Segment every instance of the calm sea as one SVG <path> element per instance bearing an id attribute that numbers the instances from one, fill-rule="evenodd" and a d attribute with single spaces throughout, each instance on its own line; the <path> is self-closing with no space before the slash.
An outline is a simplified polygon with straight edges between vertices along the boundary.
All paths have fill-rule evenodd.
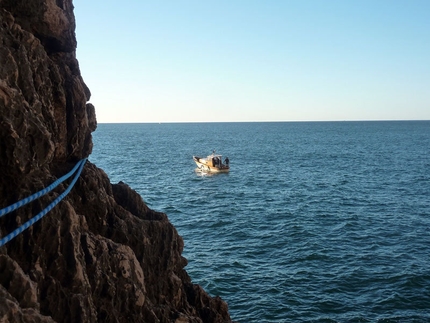
<path id="1" fill-rule="evenodd" d="M 242 323 L 255 322 L 430 322 L 430 121 L 400 122 L 225 123 L 165 124 L 100 124 L 94 135 L 94 150 L 89 160 L 105 170 L 113 183 L 124 181 L 137 191 L 151 208 L 166 213 L 185 241 L 184 256 L 190 261 L 186 269 L 194 283 L 200 284 L 213 296 L 219 295 L 228 303 L 232 318 Z M 206 156 L 214 150 L 230 159 L 231 173 L 208 176 L 196 173 L 192 155 Z"/>

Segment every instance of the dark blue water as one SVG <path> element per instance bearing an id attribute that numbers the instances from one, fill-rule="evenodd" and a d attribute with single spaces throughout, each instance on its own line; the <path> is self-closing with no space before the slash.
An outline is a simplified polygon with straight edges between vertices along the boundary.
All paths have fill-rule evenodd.
<path id="1" fill-rule="evenodd" d="M 411 122 L 234 123 L 179 124 L 100 124 L 94 135 L 94 152 L 89 159 L 106 171 L 113 183 L 122 180 L 139 192 L 150 207 L 166 213 L 185 241 L 184 256 L 190 261 L 186 268 L 194 283 L 200 284 L 213 296 L 218 295 L 228 302 L 232 319 L 243 322 L 430 322 L 430 122 Z M 230 159 L 231 173 L 206 176 L 195 172 L 192 155 L 209 155 L 213 149 Z"/>

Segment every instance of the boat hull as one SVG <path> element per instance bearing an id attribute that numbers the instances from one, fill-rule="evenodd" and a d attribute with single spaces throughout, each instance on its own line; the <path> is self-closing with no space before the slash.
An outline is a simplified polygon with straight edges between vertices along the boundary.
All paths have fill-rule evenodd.
<path id="1" fill-rule="evenodd" d="M 196 164 L 199 171 L 211 173 L 225 173 L 229 172 L 230 167 L 226 165 L 214 166 L 210 165 L 210 161 L 204 158 L 193 156 L 193 159 Z"/>

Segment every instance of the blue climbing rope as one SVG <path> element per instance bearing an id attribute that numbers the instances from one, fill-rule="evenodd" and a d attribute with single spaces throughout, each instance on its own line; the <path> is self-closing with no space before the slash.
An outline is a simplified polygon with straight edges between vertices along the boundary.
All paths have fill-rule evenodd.
<path id="1" fill-rule="evenodd" d="M 0 210 L 0 218 L 9 213 L 35 200 L 46 194 L 51 191 L 64 181 L 66 180 L 74 174 L 81 164 L 85 164 L 86 160 L 87 159 L 83 159 L 78 162 L 70 172 L 55 181 L 50 185 L 44 189 L 40 191 L 9 206 L 5 208 Z"/>
<path id="2" fill-rule="evenodd" d="M 54 182 L 46 188 L 4 209 L 0 210 L 0 217 L 36 199 L 51 191 L 61 183 L 70 177 L 76 172 L 76 173 L 72 181 L 65 191 L 61 194 L 43 210 L 38 214 L 34 217 L 29 220 L 9 234 L 0 240 L 0 247 L 2 246 L 17 236 L 32 225 L 38 221 L 58 204 L 71 190 L 75 184 L 79 177 L 85 164 L 87 159 L 85 158 L 78 162 L 72 170 L 68 173 Z"/>

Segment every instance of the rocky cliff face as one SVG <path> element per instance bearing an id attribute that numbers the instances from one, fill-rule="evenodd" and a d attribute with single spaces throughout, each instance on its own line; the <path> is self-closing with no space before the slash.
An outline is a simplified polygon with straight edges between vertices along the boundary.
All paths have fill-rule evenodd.
<path id="1" fill-rule="evenodd" d="M 169 221 L 166 215 L 149 209 L 138 194 L 124 183 L 112 185 L 104 172 L 88 161 L 82 174 L 71 193 L 41 220 L 0 249 L 0 322 L 231 322 L 226 303 L 217 297 L 211 298 L 200 286 L 192 284 L 184 268 L 188 262 L 182 257 L 183 241 Z M 82 79 L 76 57 L 75 23 L 72 0 L 0 0 L 0 209 L 42 189 L 70 170 L 77 161 L 89 155 L 92 149 L 91 133 L 96 127 L 94 107 L 88 103 L 90 92 Z M 66 183 L 34 202 L 0 219 L 0 237 L 5 236 L 45 207 L 67 187 Z"/>

